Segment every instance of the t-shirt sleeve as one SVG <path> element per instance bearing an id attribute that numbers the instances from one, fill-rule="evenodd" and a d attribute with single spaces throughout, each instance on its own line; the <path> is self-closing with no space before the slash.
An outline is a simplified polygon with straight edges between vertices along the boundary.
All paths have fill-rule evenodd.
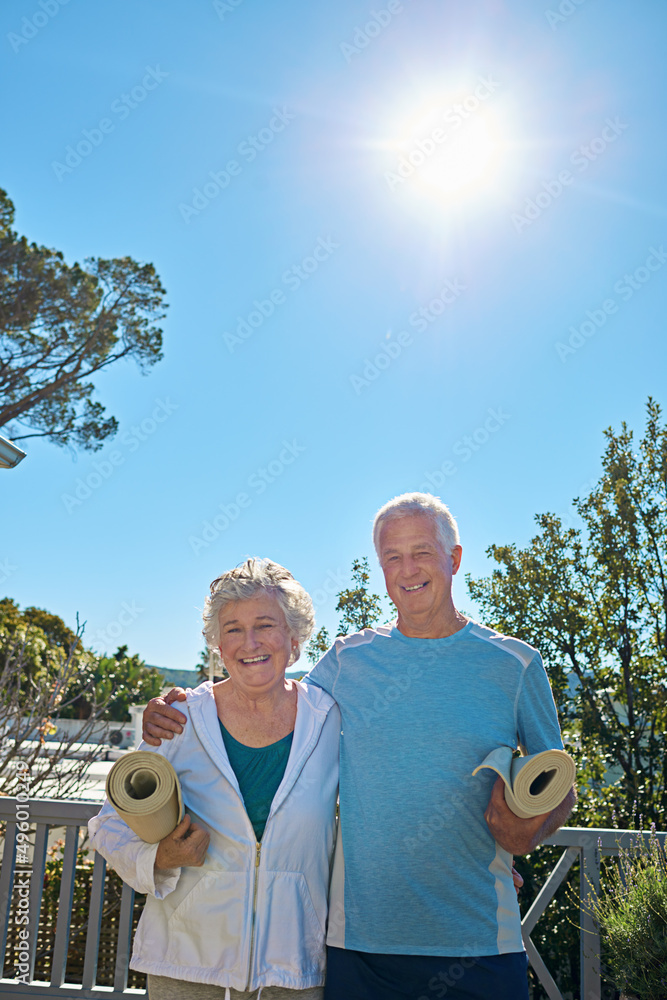
<path id="1" fill-rule="evenodd" d="M 537 652 L 525 669 L 517 701 L 517 730 L 519 741 L 529 755 L 549 749 L 562 749 L 563 745 L 556 707 L 547 674 L 540 656 Z"/>
<path id="2" fill-rule="evenodd" d="M 334 647 L 332 646 L 320 659 L 308 674 L 303 679 L 303 683 L 312 684 L 319 687 L 332 695 L 338 675 L 339 669 L 338 658 Z"/>

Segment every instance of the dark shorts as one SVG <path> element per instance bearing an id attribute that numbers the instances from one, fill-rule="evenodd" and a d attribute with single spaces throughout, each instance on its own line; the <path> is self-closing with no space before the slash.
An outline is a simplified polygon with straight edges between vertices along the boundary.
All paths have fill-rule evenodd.
<path id="1" fill-rule="evenodd" d="M 479 957 L 446 957 L 376 954 L 328 947 L 327 970 L 324 1000 L 456 1000 L 528 1000 L 527 959 L 525 952 Z"/>

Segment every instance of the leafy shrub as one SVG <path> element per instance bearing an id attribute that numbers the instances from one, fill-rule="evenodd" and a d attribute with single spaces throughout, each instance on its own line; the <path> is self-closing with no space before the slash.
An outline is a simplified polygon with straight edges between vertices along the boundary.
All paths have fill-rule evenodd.
<path id="1" fill-rule="evenodd" d="M 621 847 L 617 864 L 612 864 L 601 878 L 600 893 L 592 903 L 591 910 L 599 925 L 606 946 L 603 973 L 606 979 L 627 995 L 643 1000 L 667 1000 L 667 857 L 655 834 L 655 825 L 652 825 L 649 839 L 641 835 L 626 849 Z"/>

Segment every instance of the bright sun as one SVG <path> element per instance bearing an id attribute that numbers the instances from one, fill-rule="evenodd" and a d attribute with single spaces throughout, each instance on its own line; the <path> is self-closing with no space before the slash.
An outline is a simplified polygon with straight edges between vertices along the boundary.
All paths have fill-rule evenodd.
<path id="1" fill-rule="evenodd" d="M 433 155 L 421 168 L 418 183 L 425 187 L 437 190 L 446 195 L 452 194 L 478 182 L 492 171 L 498 155 L 498 144 L 492 133 L 488 123 L 482 118 L 463 126 L 461 131 L 450 138 L 447 145 L 436 151 Z"/>
<path id="2" fill-rule="evenodd" d="M 418 114 L 410 116 L 399 131 L 400 138 L 382 145 L 389 155 L 386 159 L 385 179 L 390 190 L 395 193 L 411 192 L 447 204 L 456 203 L 489 193 L 499 182 L 507 148 L 505 133 L 498 112 L 485 103 L 489 95 L 480 86 L 459 98 L 423 104 Z"/>

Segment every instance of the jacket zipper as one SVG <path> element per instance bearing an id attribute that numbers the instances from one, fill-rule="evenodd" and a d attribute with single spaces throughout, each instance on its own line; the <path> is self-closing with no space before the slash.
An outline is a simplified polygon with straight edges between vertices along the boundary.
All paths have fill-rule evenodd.
<path id="1" fill-rule="evenodd" d="M 260 862 L 261 848 L 261 843 L 256 842 L 256 852 L 254 876 L 253 900 L 250 951 L 247 983 L 245 988 L 249 993 L 252 974 L 252 966 L 254 955 L 255 933 L 257 896 L 258 888 L 258 874 Z"/>

